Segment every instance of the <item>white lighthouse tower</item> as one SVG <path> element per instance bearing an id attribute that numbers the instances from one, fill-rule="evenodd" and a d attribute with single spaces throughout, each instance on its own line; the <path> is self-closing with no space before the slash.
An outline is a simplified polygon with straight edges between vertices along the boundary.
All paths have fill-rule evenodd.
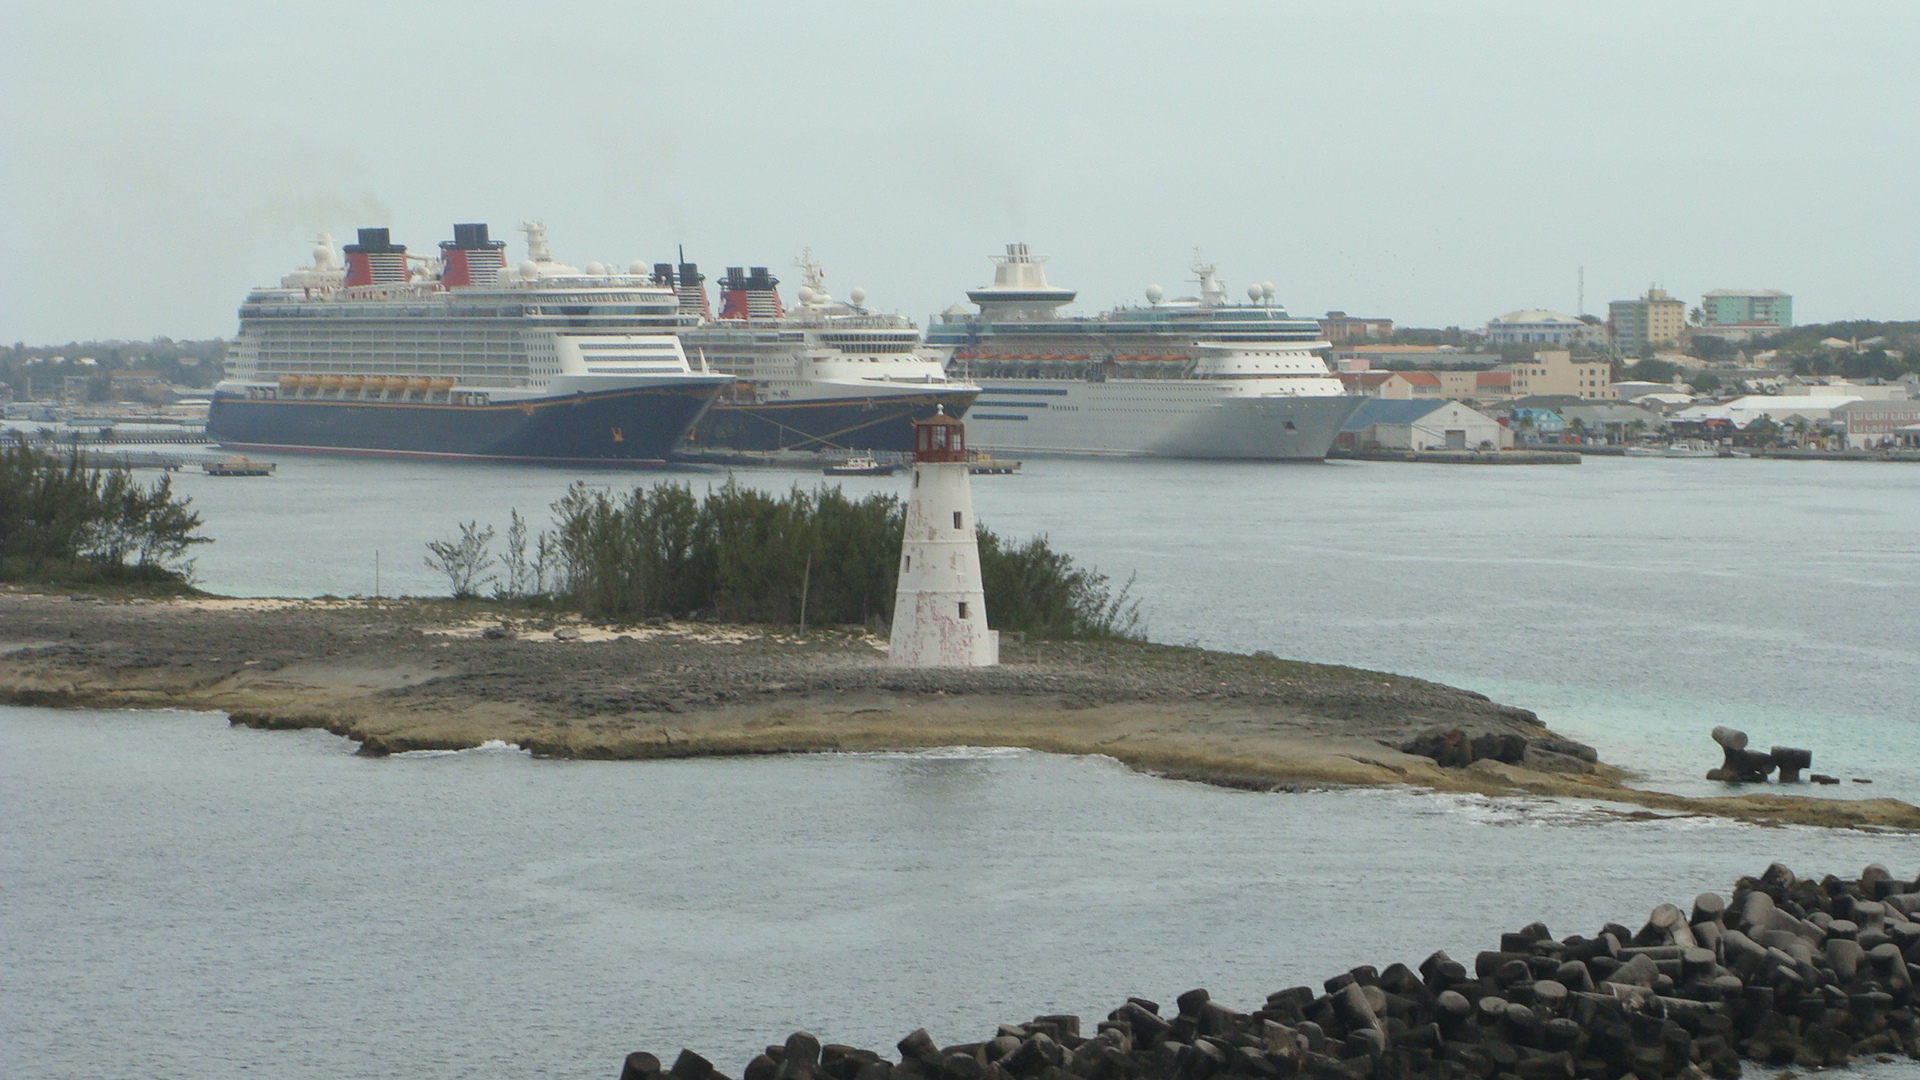
<path id="1" fill-rule="evenodd" d="M 906 511 L 904 538 L 890 643 L 890 664 L 917 667 L 973 667 L 999 664 L 998 632 L 988 630 L 963 425 L 942 410 L 927 420 L 915 422 L 915 448 L 912 487 Z"/>

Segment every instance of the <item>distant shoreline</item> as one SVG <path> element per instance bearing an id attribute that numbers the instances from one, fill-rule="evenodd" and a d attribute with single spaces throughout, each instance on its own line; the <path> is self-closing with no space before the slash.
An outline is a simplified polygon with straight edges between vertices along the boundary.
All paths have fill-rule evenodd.
<path id="1" fill-rule="evenodd" d="M 222 710 L 237 724 L 269 729 L 324 729 L 359 743 L 362 754 L 469 748 L 498 739 L 547 757 L 625 760 L 973 745 L 1108 756 L 1150 774 L 1255 790 L 1405 785 L 1442 791 L 1582 797 L 1660 813 L 1703 814 L 1757 822 L 1920 831 L 1920 808 L 1892 799 L 1839 801 L 1765 791 L 1704 800 L 1633 789 L 1621 768 L 1529 752 L 1524 763 L 1445 768 L 1396 747 L 1434 725 L 1518 738 L 1515 745 L 1558 739 L 1532 713 L 1421 679 L 1349 668 L 1135 642 L 1006 641 L 1002 667 L 966 670 L 901 669 L 885 664 L 884 643 L 853 627 L 812 631 L 688 622 L 616 628 L 502 606 L 428 599 L 381 601 L 79 598 L 0 588 L 0 704 Z"/>

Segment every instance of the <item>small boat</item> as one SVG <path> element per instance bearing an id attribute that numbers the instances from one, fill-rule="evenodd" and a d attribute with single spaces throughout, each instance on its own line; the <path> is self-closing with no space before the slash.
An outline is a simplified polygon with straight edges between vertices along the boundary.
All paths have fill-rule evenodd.
<path id="1" fill-rule="evenodd" d="M 1651 446 L 1631 445 L 1623 450 L 1624 456 L 1635 457 L 1663 457 L 1663 452 L 1660 448 Z"/>
<path id="2" fill-rule="evenodd" d="M 1736 458 L 1744 458 L 1749 459 L 1754 456 L 1751 450 L 1743 448 L 1734 448 L 1729 451 L 1731 457 Z"/>
<path id="3" fill-rule="evenodd" d="M 236 477 L 269 476 L 274 474 L 276 463 L 251 460 L 243 456 L 233 456 L 221 461 L 202 462 L 203 471 L 209 476 Z"/>
<path id="4" fill-rule="evenodd" d="M 869 456 L 856 456 L 838 464 L 827 466 L 824 470 L 824 474 L 832 476 L 891 476 L 899 467 L 891 463 L 882 463 Z"/>
<path id="5" fill-rule="evenodd" d="M 1672 443 L 1662 451 L 1662 456 L 1670 458 L 1717 458 L 1720 451 L 1716 448 L 1702 443 L 1689 441 Z"/>

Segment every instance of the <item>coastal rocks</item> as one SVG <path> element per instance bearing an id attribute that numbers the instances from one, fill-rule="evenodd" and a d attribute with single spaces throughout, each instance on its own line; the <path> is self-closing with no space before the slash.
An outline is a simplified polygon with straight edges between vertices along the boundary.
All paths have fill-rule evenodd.
<path id="1" fill-rule="evenodd" d="M 1803 878 L 1777 863 L 1756 878 L 1741 878 L 1729 898 L 1703 892 L 1688 908 L 1665 903 L 1652 911 L 1638 932 L 1611 922 L 1593 936 L 1556 938 L 1539 922 L 1507 935 L 1467 966 L 1438 951 L 1417 966 L 1360 966 L 1325 980 L 1322 993 L 1302 985 L 1278 991 L 1251 1013 L 1237 1012 L 1198 988 L 1179 995 L 1171 1017 L 1155 1001 L 1132 997 L 1084 1036 L 1079 1017 L 1052 1014 L 1000 1027 L 989 1041 L 941 1047 L 922 1029 L 899 1041 L 897 1065 L 872 1051 L 821 1043 L 803 1031 L 752 1059 L 744 1080 L 1399 1080 L 1736 1080 L 1746 1059 L 1777 1068 L 1818 1069 L 1899 1053 L 1920 1059 L 1920 880 L 1900 880 L 1876 863 L 1855 879 Z M 704 1058 L 683 1050 L 668 1080 L 724 1080 Z M 660 1080 L 660 1059 L 640 1052 L 627 1057 L 620 1080 Z"/>
<path id="2" fill-rule="evenodd" d="M 1404 753 L 1431 758 L 1442 767 L 1465 767 L 1477 761 L 1494 761 L 1550 772 L 1587 772 L 1598 759 L 1597 752 L 1591 747 L 1569 740 L 1553 738 L 1530 738 L 1512 733 L 1486 732 L 1470 735 L 1456 727 L 1436 726 L 1425 729 L 1397 747 Z"/>
<path id="3" fill-rule="evenodd" d="M 1706 779 L 1734 783 L 1762 783 L 1777 768 L 1780 783 L 1800 783 L 1800 772 L 1811 766 L 1812 754 L 1810 750 L 1775 746 L 1767 754 L 1748 749 L 1749 738 L 1745 732 L 1723 726 L 1717 726 L 1711 730 L 1711 738 L 1723 748 L 1724 760 L 1722 765 L 1707 772 Z M 1817 774 L 1811 778 L 1818 783 L 1829 782 Z"/>

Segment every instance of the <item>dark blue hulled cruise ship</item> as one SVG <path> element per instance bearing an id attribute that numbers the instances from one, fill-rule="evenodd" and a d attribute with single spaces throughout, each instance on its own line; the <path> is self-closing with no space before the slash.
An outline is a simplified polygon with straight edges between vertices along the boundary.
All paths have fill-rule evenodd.
<path id="1" fill-rule="evenodd" d="M 458 225 L 435 259 L 411 255 L 383 229 L 362 229 L 342 261 L 323 235 L 311 265 L 247 296 L 225 378 L 215 389 L 207 422 L 210 437 L 230 448 L 603 464 L 660 464 L 733 379 L 690 364 L 677 332 L 688 323 L 672 285 L 660 284 L 641 263 L 623 273 L 594 262 L 579 270 L 552 260 L 540 224 L 525 224 L 530 258 L 514 267 L 506 266 L 503 242 L 491 240 L 484 224 Z"/>

